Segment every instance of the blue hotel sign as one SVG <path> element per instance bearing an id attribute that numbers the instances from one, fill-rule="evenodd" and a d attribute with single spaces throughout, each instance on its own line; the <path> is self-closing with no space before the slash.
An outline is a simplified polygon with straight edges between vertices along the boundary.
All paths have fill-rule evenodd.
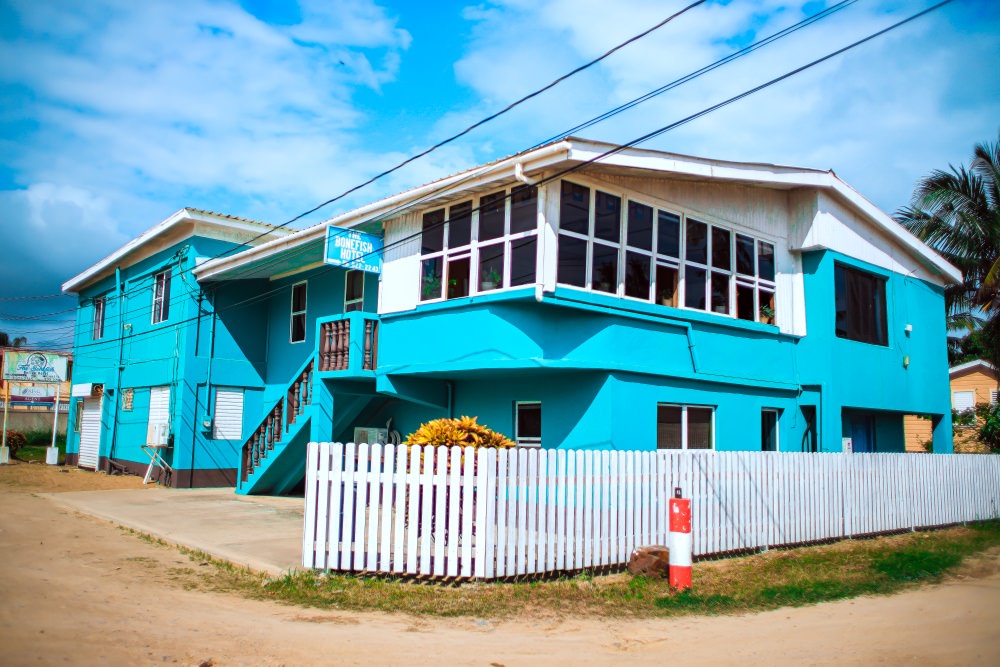
<path id="1" fill-rule="evenodd" d="M 325 263 L 337 266 L 373 273 L 381 273 L 383 243 L 382 238 L 359 231 L 339 228 L 331 225 L 327 229 L 325 257 Z"/>

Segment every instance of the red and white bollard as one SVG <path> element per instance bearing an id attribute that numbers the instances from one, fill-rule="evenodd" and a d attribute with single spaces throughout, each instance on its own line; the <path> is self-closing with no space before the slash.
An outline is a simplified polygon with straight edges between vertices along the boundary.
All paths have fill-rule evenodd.
<path id="1" fill-rule="evenodd" d="M 670 535 L 669 568 L 669 583 L 671 587 L 680 590 L 690 589 L 692 585 L 692 548 L 691 525 L 691 510 L 690 499 L 681 499 L 681 490 L 678 486 L 675 490 L 675 497 L 669 501 L 669 525 Z"/>

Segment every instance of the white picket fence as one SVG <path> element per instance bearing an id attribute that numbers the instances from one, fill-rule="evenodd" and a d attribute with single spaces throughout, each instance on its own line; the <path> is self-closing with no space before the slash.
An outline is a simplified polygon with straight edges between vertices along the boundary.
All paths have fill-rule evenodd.
<path id="1" fill-rule="evenodd" d="M 306 476 L 303 566 L 323 570 L 488 579 L 623 565 L 636 546 L 668 543 L 668 501 L 677 486 L 692 503 L 693 550 L 696 556 L 805 543 L 1000 517 L 1000 455 L 820 454 L 760 452 L 694 452 L 444 448 L 310 442 Z"/>

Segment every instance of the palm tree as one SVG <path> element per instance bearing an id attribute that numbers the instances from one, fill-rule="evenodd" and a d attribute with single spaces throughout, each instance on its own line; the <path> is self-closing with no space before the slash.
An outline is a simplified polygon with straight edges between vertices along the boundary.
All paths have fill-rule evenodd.
<path id="1" fill-rule="evenodd" d="M 970 166 L 949 167 L 949 171 L 936 170 L 919 182 L 909 205 L 896 212 L 895 219 L 962 272 L 963 282 L 945 288 L 945 303 L 949 330 L 979 331 L 987 352 L 987 360 L 1000 368 L 1000 139 L 995 143 L 976 144 Z"/>
<path id="2" fill-rule="evenodd" d="M 0 331 L 0 347 L 24 347 L 27 343 L 27 338 L 23 336 L 14 337 L 12 340 L 7 332 Z"/>

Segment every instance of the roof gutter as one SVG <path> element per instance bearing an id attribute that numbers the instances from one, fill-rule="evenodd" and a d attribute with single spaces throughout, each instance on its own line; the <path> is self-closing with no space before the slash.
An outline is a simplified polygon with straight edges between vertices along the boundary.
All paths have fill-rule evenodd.
<path id="1" fill-rule="evenodd" d="M 494 164 L 473 169 L 447 178 L 437 182 L 418 187 L 345 213 L 286 237 L 268 242 L 231 256 L 207 262 L 196 268 L 193 273 L 198 280 L 209 279 L 246 264 L 325 237 L 327 227 L 332 226 L 349 228 L 361 224 L 381 215 L 413 204 L 430 195 L 444 195 L 452 188 L 472 186 L 486 178 L 496 180 L 498 171 L 511 170 L 511 175 L 518 180 L 527 183 L 524 173 L 524 163 L 548 159 L 555 155 L 569 153 L 572 145 L 567 141 L 562 141 L 532 152 L 508 158 Z"/>

